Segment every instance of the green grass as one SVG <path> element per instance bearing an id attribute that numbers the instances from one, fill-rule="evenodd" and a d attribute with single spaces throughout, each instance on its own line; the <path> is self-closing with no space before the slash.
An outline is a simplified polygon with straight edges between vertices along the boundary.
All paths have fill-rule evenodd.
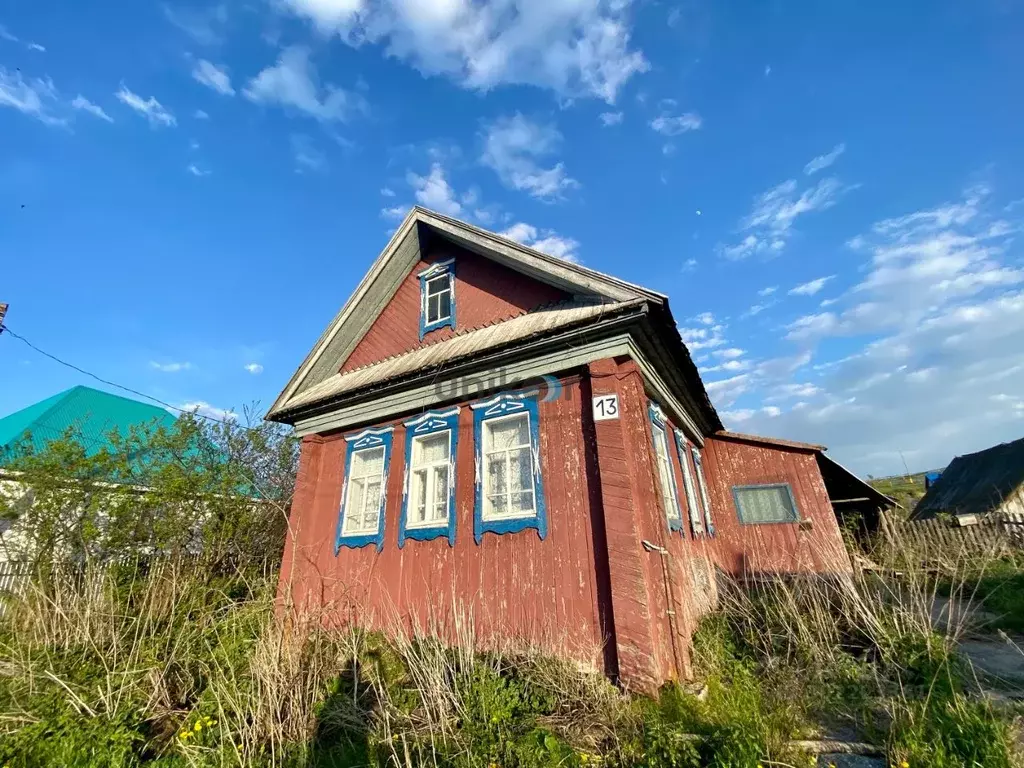
<path id="1" fill-rule="evenodd" d="M 902 507 L 905 512 L 909 513 L 926 493 L 925 482 L 925 471 L 908 475 L 899 475 L 882 478 L 873 478 L 868 481 L 875 489 L 893 499 Z"/>
<path id="2" fill-rule="evenodd" d="M 999 629 L 1024 633 L 1024 567 L 1014 559 L 1006 558 L 979 563 L 967 574 L 952 579 L 948 576 L 939 578 L 938 592 L 948 597 L 955 589 L 961 599 L 969 599 L 987 612 L 996 617 L 985 625 L 987 629 Z"/>

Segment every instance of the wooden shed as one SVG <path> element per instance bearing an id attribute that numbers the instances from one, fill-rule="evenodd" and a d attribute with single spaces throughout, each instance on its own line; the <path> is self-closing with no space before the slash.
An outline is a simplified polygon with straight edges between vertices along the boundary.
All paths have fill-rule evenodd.
<path id="1" fill-rule="evenodd" d="M 628 686 L 647 688 L 690 673 L 690 637 L 700 617 L 717 603 L 717 573 L 844 572 L 850 568 L 818 463 L 819 446 L 725 432 L 678 332 L 664 295 L 537 252 L 482 229 L 415 207 L 273 405 L 269 418 L 294 425 L 302 440 L 300 469 L 281 574 L 281 598 L 333 625 L 355 623 L 388 631 L 425 630 L 452 637 L 468 626 L 481 642 L 514 640 L 601 667 Z"/>

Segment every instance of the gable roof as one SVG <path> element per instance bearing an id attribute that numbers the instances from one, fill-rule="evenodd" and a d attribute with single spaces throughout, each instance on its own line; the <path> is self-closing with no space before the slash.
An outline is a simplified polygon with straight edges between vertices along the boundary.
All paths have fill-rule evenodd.
<path id="1" fill-rule="evenodd" d="M 272 418 L 293 406 L 296 396 L 333 377 L 381 310 L 390 300 L 413 265 L 419 261 L 428 241 L 433 238 L 440 238 L 592 303 L 599 301 L 612 303 L 643 299 L 664 305 L 668 299 L 664 295 L 582 266 L 553 257 L 467 223 L 416 206 L 412 208 L 348 300 L 321 336 L 271 407 L 267 417 Z"/>
<path id="2" fill-rule="evenodd" d="M 75 386 L 0 419 L 0 465 L 15 457 L 12 453 L 26 433 L 30 433 L 30 444 L 35 451 L 44 449 L 47 443 L 61 438 L 69 428 L 74 428 L 87 453 L 91 455 L 110 445 L 108 435 L 113 429 L 125 435 L 130 427 L 145 425 L 171 426 L 175 421 L 175 417 L 162 408 L 84 386 Z"/>
<path id="3" fill-rule="evenodd" d="M 789 440 L 735 432 L 724 430 L 715 433 L 714 437 L 723 439 L 769 445 L 769 446 L 790 448 L 812 452 L 822 452 L 826 450 L 826 446 Z"/>
<path id="4" fill-rule="evenodd" d="M 914 510 L 911 520 L 922 520 L 934 518 L 940 513 L 947 513 L 956 515 L 983 514 L 993 511 L 999 507 L 1004 499 L 1024 484 L 1024 437 L 1012 442 L 1002 444 L 974 453 L 956 457 L 930 488 Z"/>

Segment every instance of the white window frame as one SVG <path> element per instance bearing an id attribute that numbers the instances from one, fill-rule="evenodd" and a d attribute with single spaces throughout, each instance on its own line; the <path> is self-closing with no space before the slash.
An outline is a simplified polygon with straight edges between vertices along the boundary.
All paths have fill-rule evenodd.
<path id="1" fill-rule="evenodd" d="M 699 487 L 704 509 L 705 523 L 711 533 L 712 520 L 710 501 L 703 466 L 702 456 L 700 450 L 695 446 L 691 446 L 691 454 L 693 458 Z"/>
<path id="2" fill-rule="evenodd" d="M 446 429 L 413 436 L 411 440 L 409 462 L 409 474 L 407 494 L 407 509 L 405 527 L 410 530 L 446 527 L 449 523 L 449 513 L 454 486 L 452 454 L 452 430 Z M 425 506 L 431 511 L 437 504 L 428 500 L 435 499 L 436 469 L 446 467 L 448 476 L 448 493 L 444 502 L 444 518 L 413 521 L 415 507 L 413 493 L 416 472 L 427 469 L 425 495 Z M 416 442 L 439 437 L 439 435 L 447 435 L 447 454 L 446 458 L 417 466 L 413 463 L 416 452 Z"/>
<path id="3" fill-rule="evenodd" d="M 684 491 L 691 522 L 691 526 L 696 534 L 704 534 L 705 522 L 702 506 L 698 498 L 687 455 L 690 451 L 691 447 L 685 436 L 677 433 L 677 447 L 681 448 L 680 452 L 680 460 L 684 484 Z"/>
<path id="4" fill-rule="evenodd" d="M 380 529 L 381 516 L 386 499 L 386 487 L 385 487 L 387 452 L 385 445 L 376 445 L 354 450 L 349 461 L 349 475 L 346 479 L 347 486 L 344 507 L 345 516 L 342 525 L 341 537 L 351 537 L 377 534 Z M 380 491 L 375 520 L 373 526 L 362 526 L 355 528 L 350 525 L 350 521 L 355 517 L 352 508 L 352 497 L 357 479 L 365 481 L 374 477 L 372 473 L 358 478 L 352 475 L 356 457 L 360 454 L 381 451 L 381 467 L 378 477 L 380 485 Z M 358 516 L 358 520 L 363 521 L 366 516 L 366 503 L 367 497 L 364 484 L 363 504 Z"/>
<path id="5" fill-rule="evenodd" d="M 668 432 L 665 425 L 652 422 L 652 436 L 658 481 L 664 513 L 668 522 L 681 524 L 682 520 L 678 494 L 668 441 Z M 668 488 L 664 487 L 665 479 L 664 473 L 667 473 Z M 664 456 L 659 451 L 659 445 L 664 451 Z"/>
<path id="6" fill-rule="evenodd" d="M 422 304 L 423 322 L 425 328 L 436 326 L 451 319 L 454 300 L 451 271 L 446 270 L 436 275 L 424 277 Z M 448 313 L 432 320 L 429 315 L 430 298 L 440 296 L 447 292 L 449 296 Z M 444 282 L 444 287 L 436 292 L 431 293 L 431 285 L 442 281 Z M 440 314 L 440 298 L 438 302 Z"/>
<path id="7" fill-rule="evenodd" d="M 497 522 L 533 518 L 538 516 L 538 502 L 536 484 L 537 458 L 532 436 L 531 414 L 526 410 L 505 415 L 489 418 L 481 423 L 482 497 L 481 519 L 485 522 Z M 532 508 L 529 512 L 501 513 L 493 513 L 491 495 L 488 486 L 490 476 L 488 472 L 488 455 L 501 452 L 506 454 L 506 477 L 509 482 L 511 478 L 511 452 L 526 448 L 530 457 L 530 483 L 529 492 L 532 498 Z M 489 451 L 488 447 L 492 439 L 490 430 L 499 422 L 524 419 L 526 424 L 527 443 L 513 447 Z M 526 493 L 522 490 L 513 491 L 509 483 L 505 492 L 510 508 L 512 493 Z"/>

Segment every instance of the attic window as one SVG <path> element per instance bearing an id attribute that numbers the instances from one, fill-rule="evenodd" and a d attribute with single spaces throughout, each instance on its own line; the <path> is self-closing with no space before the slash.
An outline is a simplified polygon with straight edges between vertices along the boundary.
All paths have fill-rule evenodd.
<path id="1" fill-rule="evenodd" d="M 419 273 L 421 292 L 420 338 L 422 339 L 426 333 L 446 326 L 455 328 L 454 259 L 446 262 L 440 262 Z"/>

